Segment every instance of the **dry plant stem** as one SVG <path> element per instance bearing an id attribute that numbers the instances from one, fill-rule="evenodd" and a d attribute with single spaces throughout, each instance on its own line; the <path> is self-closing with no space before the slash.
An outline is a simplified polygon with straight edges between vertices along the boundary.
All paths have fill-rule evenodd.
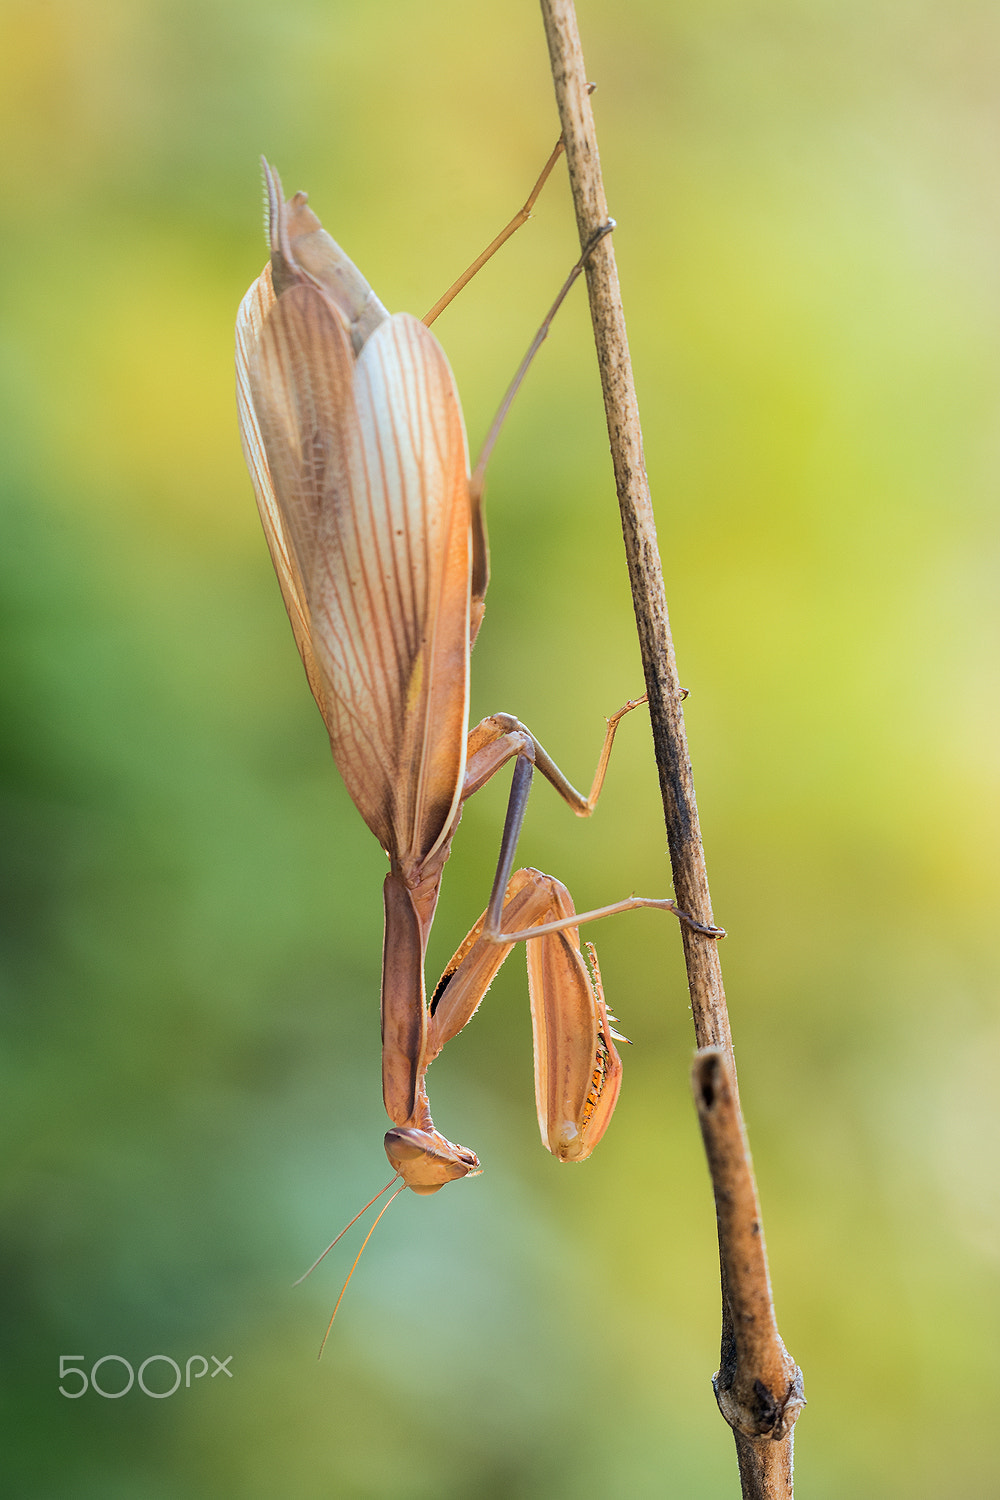
<path id="1" fill-rule="evenodd" d="M 692 1070 L 692 1085 L 715 1193 L 723 1278 L 731 1321 L 728 1340 L 724 1332 L 722 1364 L 714 1383 L 720 1410 L 744 1442 L 736 1441 L 742 1473 L 745 1465 L 763 1477 L 773 1468 L 777 1480 L 787 1467 L 785 1484 L 749 1490 L 744 1493 L 782 1496 L 791 1493 L 791 1429 L 804 1402 L 801 1374 L 782 1342 L 775 1322 L 763 1230 L 749 1150 L 728 1060 L 721 1048 L 699 1049 Z"/>
<path id="2" fill-rule="evenodd" d="M 785 1360 L 794 1371 L 774 1324 L 756 1193 L 740 1115 L 734 1058 L 717 941 L 684 928 L 684 952 L 698 1048 L 711 1048 L 720 1065 L 733 1122 L 731 1139 L 742 1142 L 742 1182 L 750 1187 L 719 1212 L 723 1300 L 722 1367 L 717 1378 L 720 1406 L 736 1438 L 744 1500 L 784 1500 L 792 1495 L 792 1423 L 800 1405 L 791 1402 Z M 597 245 L 587 262 L 586 275 L 627 558 L 644 669 L 677 903 L 704 924 L 714 923 L 681 708 L 683 694 L 677 677 L 613 244 L 610 234 Z M 582 246 L 608 217 L 590 98 L 572 0 L 540 0 Z M 767 1323 L 748 1341 L 743 1335 L 746 1309 L 754 1313 L 767 1304 Z M 708 1154 L 718 1205 L 732 1186 L 715 1178 L 715 1167 L 733 1154 Z M 749 1262 L 738 1253 L 748 1234 L 757 1236 L 757 1253 Z M 760 1428 L 762 1411 L 787 1415 Z M 767 1384 L 778 1370 L 779 1390 Z M 752 1399 L 744 1407 L 740 1397 L 749 1390 Z M 733 1310 L 740 1314 L 739 1338 Z M 739 1285 L 730 1284 L 740 1267 Z"/>

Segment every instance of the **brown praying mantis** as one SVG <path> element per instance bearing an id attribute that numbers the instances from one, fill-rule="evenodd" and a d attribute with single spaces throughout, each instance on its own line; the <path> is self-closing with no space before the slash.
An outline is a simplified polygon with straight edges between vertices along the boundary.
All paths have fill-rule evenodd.
<path id="1" fill-rule="evenodd" d="M 534 1040 L 536 1100 L 542 1142 L 561 1162 L 586 1160 L 605 1132 L 620 1092 L 621 1064 L 596 965 L 589 971 L 579 948 L 579 923 L 644 905 L 670 911 L 712 937 L 722 930 L 700 926 L 667 899 L 633 897 L 578 915 L 566 888 L 548 874 L 512 867 L 533 773 L 537 768 L 580 817 L 594 811 L 618 722 L 634 702 L 611 717 L 591 791 L 585 796 L 574 788 L 522 723 L 508 713 L 493 714 L 469 731 L 469 658 L 484 611 L 489 559 L 482 504 L 484 470 L 503 417 L 552 317 L 593 247 L 582 255 L 522 364 L 471 477 L 460 403 L 446 356 L 426 324 L 407 314 L 390 314 L 314 214 L 301 191 L 285 202 L 278 176 L 264 163 L 271 258 L 240 304 L 236 331 L 238 404 L 242 441 L 273 563 L 307 677 L 329 734 L 333 755 L 353 802 L 388 857 L 381 997 L 383 1094 L 391 1124 L 385 1150 L 400 1183 L 423 1195 L 481 1169 L 475 1153 L 446 1139 L 432 1122 L 426 1090 L 426 1070 L 445 1044 L 468 1023 L 514 943 L 525 942 Z M 465 801 L 512 758 L 515 766 L 496 876 L 488 906 L 452 959 L 427 1003 L 423 963 L 441 879 Z"/>

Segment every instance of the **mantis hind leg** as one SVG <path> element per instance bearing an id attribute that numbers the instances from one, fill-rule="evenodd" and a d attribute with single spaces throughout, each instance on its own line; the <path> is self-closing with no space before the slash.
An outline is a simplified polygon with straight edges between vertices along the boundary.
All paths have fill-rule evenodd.
<path id="1" fill-rule="evenodd" d="M 517 845 L 524 819 L 534 768 L 538 769 L 578 816 L 587 817 L 593 812 L 602 788 L 618 725 L 624 716 L 645 701 L 645 696 L 628 702 L 607 719 L 604 740 L 590 791 L 586 796 L 577 790 L 527 728 L 512 715 L 499 713 L 486 718 L 469 733 L 466 777 L 463 789 L 463 801 L 484 785 L 510 758 L 517 757 L 513 776 L 496 872 L 486 916 L 486 932 L 495 939 L 499 931 L 501 908 L 514 866 Z"/>
<path id="2" fill-rule="evenodd" d="M 516 757 L 497 868 L 483 929 L 484 940 L 502 946 L 506 941 L 515 942 L 567 929 L 580 923 L 645 905 L 674 913 L 682 922 L 701 935 L 716 938 L 724 936 L 724 930 L 698 922 L 669 899 L 630 896 L 619 902 L 584 913 L 546 918 L 540 932 L 537 924 L 523 924 L 523 930 L 513 931 L 509 921 L 501 921 L 501 913 L 512 876 L 518 840 L 524 820 L 534 769 L 538 769 L 580 817 L 592 814 L 602 788 L 618 724 L 624 716 L 645 701 L 645 696 L 628 702 L 606 721 L 606 734 L 590 791 L 585 797 L 570 782 L 522 723 L 509 714 L 496 714 L 482 721 L 469 735 L 467 769 L 463 800 L 481 787 L 509 758 Z"/>

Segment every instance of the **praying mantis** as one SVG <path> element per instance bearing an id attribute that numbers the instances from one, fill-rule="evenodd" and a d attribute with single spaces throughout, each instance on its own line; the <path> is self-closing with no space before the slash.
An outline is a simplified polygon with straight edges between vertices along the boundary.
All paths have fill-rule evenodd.
<path id="1" fill-rule="evenodd" d="M 714 937 L 670 901 L 636 896 L 578 915 L 566 888 L 548 874 L 512 866 L 533 772 L 536 768 L 580 817 L 594 811 L 618 722 L 634 702 L 610 719 L 592 788 L 586 796 L 575 789 L 522 723 L 508 713 L 493 714 L 469 730 L 469 659 L 483 614 L 489 556 L 482 506 L 484 468 L 500 422 L 550 320 L 546 320 L 509 392 L 471 477 L 460 402 L 445 354 L 425 324 L 406 313 L 390 315 L 356 267 L 324 229 L 301 191 L 285 201 L 278 175 L 264 162 L 271 258 L 242 301 L 236 327 L 238 408 L 242 441 L 273 563 L 306 675 L 329 734 L 333 756 L 354 804 L 388 857 L 381 995 L 383 1097 L 391 1124 L 384 1145 L 397 1179 L 420 1195 L 481 1170 L 475 1153 L 444 1138 L 431 1120 L 426 1071 L 446 1043 L 466 1026 L 514 943 L 525 942 L 534 1040 L 536 1105 L 543 1144 L 561 1161 L 584 1161 L 604 1135 L 619 1095 L 622 1067 L 595 960 L 589 971 L 578 942 L 580 922 L 643 905 L 668 910 Z M 515 765 L 497 872 L 487 909 L 454 955 L 427 1003 L 423 962 L 444 868 L 465 800 L 513 758 Z M 555 305 L 584 266 L 587 247 Z"/>

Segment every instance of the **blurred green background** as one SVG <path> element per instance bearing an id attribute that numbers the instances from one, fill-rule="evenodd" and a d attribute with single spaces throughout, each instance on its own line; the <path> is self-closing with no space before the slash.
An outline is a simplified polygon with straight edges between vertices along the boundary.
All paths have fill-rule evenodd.
<path id="1" fill-rule="evenodd" d="M 232 388 L 232 325 L 238 299 L 264 262 L 258 152 L 301 188 L 389 306 L 423 312 L 522 200 L 558 131 L 537 7 L 381 0 L 3 0 L 2 13 L 2 743 L 3 747 L 5 1494 L 73 1500 L 294 1497 L 727 1496 L 737 1493 L 733 1448 L 708 1386 L 719 1352 L 714 1217 L 687 1080 L 693 1042 L 677 930 L 651 911 L 604 924 L 598 936 L 607 991 L 633 1046 L 616 1121 L 590 1164 L 560 1168 L 536 1138 L 524 972 L 517 959 L 430 1075 L 438 1126 L 482 1155 L 485 1174 L 429 1199 L 400 1198 L 368 1247 L 320 1366 L 314 1355 L 359 1231 L 300 1290 L 289 1285 L 384 1178 L 377 1014 L 383 860 L 340 785 L 293 646 L 239 451 Z M 998 1333 L 997 500 L 1000 467 L 1000 11 L 979 1 L 581 0 L 580 10 L 630 329 L 716 911 L 783 1335 L 807 1377 L 796 1451 L 803 1496 L 921 1497 L 998 1493 L 994 1374 Z M 641 686 L 585 299 L 577 290 L 531 375 L 497 451 L 488 491 L 495 582 L 474 664 L 473 713 L 516 711 L 577 781 L 588 781 L 606 714 Z M 562 169 L 527 227 L 440 321 L 475 450 L 534 327 L 577 252 Z M 626 722 L 599 813 L 588 826 L 537 788 L 521 854 L 566 880 L 581 905 L 670 887 L 647 724 Z M 59 1395 L 59 1357 L 233 1356 L 230 1371 L 164 1398 Z M 469 805 L 449 868 L 430 961 L 435 974 L 485 902 L 506 788 L 494 786 Z M 118 1391 L 124 1368 L 111 1361 L 97 1379 Z"/>

